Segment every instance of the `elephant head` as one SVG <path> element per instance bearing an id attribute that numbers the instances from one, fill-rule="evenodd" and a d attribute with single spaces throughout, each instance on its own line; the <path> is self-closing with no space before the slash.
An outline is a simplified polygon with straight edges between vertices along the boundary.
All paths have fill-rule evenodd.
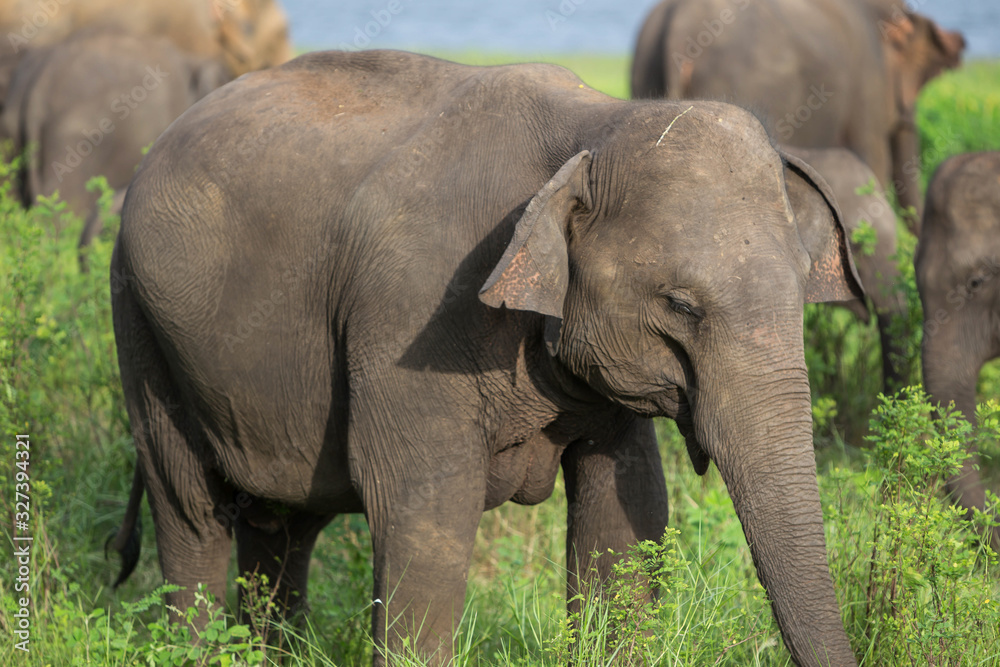
<path id="1" fill-rule="evenodd" d="M 645 132 L 624 129 L 571 158 L 531 201 L 518 222 L 513 240 L 480 293 L 484 303 L 545 314 L 554 360 L 607 398 L 643 415 L 674 417 L 685 434 L 694 467 L 702 474 L 714 460 L 728 487 L 787 645 L 798 664 L 854 664 L 829 577 L 813 450 L 809 388 L 803 350 L 803 303 L 810 301 L 850 298 L 860 292 L 833 197 L 817 174 L 795 158 L 784 160 L 772 147 L 762 127 L 747 111 L 707 102 L 677 116 L 678 106 L 638 107 L 639 113 L 622 126 L 645 126 Z M 798 234 L 795 204 L 824 219 L 832 242 L 809 253 Z M 785 185 L 792 185 L 800 196 L 792 203 Z"/>
<path id="2" fill-rule="evenodd" d="M 959 67 L 966 42 L 960 33 L 944 29 L 927 17 L 909 10 L 904 3 L 893 0 L 872 0 L 875 9 L 885 57 L 890 91 L 890 114 L 896 121 L 890 138 L 893 157 L 893 181 L 900 203 L 905 207 L 913 206 L 919 214 L 911 221 L 911 229 L 917 233 L 921 203 L 919 188 L 920 150 L 914 115 L 916 102 L 920 91 L 925 84 L 945 70 Z"/>
<path id="3" fill-rule="evenodd" d="M 983 365 L 989 360 L 1000 356 L 1000 152 L 958 155 L 944 162 L 935 173 L 930 184 L 922 234 L 915 257 L 916 278 L 924 312 L 923 371 L 926 388 L 933 400 L 940 404 L 954 403 L 967 420 L 975 422 L 977 378 Z M 985 495 L 976 466 L 978 457 L 974 456 L 948 485 L 956 500 L 963 507 L 984 508 Z M 1000 529 L 995 529 L 991 538 L 993 549 L 1000 552 Z"/>
<path id="4" fill-rule="evenodd" d="M 218 38 L 226 64 L 238 75 L 263 68 L 277 66 L 291 59 L 292 53 L 288 35 L 288 21 L 284 12 L 275 0 L 227 0 L 213 3 L 213 14 L 217 24 Z"/>

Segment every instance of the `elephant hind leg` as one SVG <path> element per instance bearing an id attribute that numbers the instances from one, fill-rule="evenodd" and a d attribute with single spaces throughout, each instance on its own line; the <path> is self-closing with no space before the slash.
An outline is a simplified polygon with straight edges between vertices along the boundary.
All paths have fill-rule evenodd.
<path id="1" fill-rule="evenodd" d="M 124 393 L 137 453 L 137 460 L 154 520 L 159 561 L 165 581 L 184 588 L 166 595 L 167 604 L 182 611 L 194 605 L 198 583 L 205 584 L 218 601 L 225 601 L 227 567 L 231 545 L 231 534 L 226 519 L 217 511 L 222 499 L 231 494 L 222 478 L 205 459 L 206 443 L 190 417 L 170 374 L 165 358 L 140 307 L 127 284 L 113 292 L 113 317 Z M 194 623 L 197 628 L 205 626 L 207 614 L 201 613 Z M 113 272 L 120 272 L 117 247 L 112 262 Z"/>
<path id="2" fill-rule="evenodd" d="M 240 576 L 257 575 L 266 576 L 269 599 L 277 604 L 286 618 L 292 618 L 308 610 L 307 597 L 307 582 L 311 553 L 320 532 L 336 515 L 319 516 L 301 512 L 282 515 L 252 507 L 268 502 L 257 498 L 249 498 L 246 509 L 235 519 L 235 532 Z M 239 612 L 242 623 L 257 623 L 253 608 L 262 590 L 247 591 L 242 585 L 239 590 Z"/>

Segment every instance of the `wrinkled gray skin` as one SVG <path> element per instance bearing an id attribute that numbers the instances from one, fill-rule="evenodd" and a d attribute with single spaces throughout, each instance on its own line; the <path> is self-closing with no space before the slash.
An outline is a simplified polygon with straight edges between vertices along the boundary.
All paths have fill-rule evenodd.
<path id="1" fill-rule="evenodd" d="M 804 149 L 785 146 L 785 152 L 798 157 L 815 169 L 829 185 L 838 203 L 849 237 L 865 221 L 875 230 L 877 243 L 872 254 L 867 256 L 857 244 L 851 243 L 852 254 L 866 295 L 877 320 L 882 349 L 884 387 L 887 393 L 896 391 L 908 383 L 909 371 L 903 347 L 890 334 L 890 325 L 896 317 L 908 322 L 908 313 L 905 296 L 900 289 L 899 270 L 892 258 L 897 249 L 896 215 L 872 171 L 852 152 L 846 149 Z M 826 243 L 831 230 L 827 225 L 813 225 L 818 216 L 798 215 L 800 233 L 807 248 Z M 868 306 L 861 298 L 839 303 L 853 312 L 866 323 L 869 319 Z"/>
<path id="2" fill-rule="evenodd" d="M 650 12 L 638 37 L 632 71 L 632 93 L 635 98 L 715 99 L 753 108 L 769 123 L 771 134 L 786 144 L 810 148 L 845 147 L 854 151 L 875 172 L 884 188 L 892 185 L 903 207 L 921 208 L 919 146 L 913 114 L 918 91 L 932 76 L 959 63 L 965 41 L 960 34 L 944 30 L 925 17 L 905 10 L 904 4 L 884 0 L 664 0 Z"/>
<path id="3" fill-rule="evenodd" d="M 169 124 L 195 101 L 231 78 L 222 62 L 184 54 L 162 39 L 133 36 L 115 29 L 89 29 L 51 46 L 29 51 L 17 64 L 0 121 L 4 134 L 13 139 L 15 155 L 32 145 L 19 178 L 19 189 L 24 206 L 30 206 L 38 196 L 48 196 L 57 191 L 70 210 L 85 218 L 93 211 L 97 195 L 86 190 L 85 185 L 93 176 L 104 175 L 113 189 L 126 187 L 146 148 Z M 87 243 L 100 229 L 100 216 L 90 216 L 80 242 Z"/>
<path id="4" fill-rule="evenodd" d="M 115 547 L 127 550 L 143 486 L 149 491 L 163 576 L 188 590 L 167 595 L 169 603 L 185 608 L 198 581 L 223 598 L 231 536 L 237 540 L 239 570 L 267 573 L 293 610 L 304 606 L 309 556 L 318 532 L 336 513 L 364 512 L 373 536 L 373 636 L 395 648 L 421 624 L 418 649 L 445 663 L 462 609 L 474 537 L 482 512 L 509 500 L 530 505 L 549 497 L 560 465 L 567 487 L 569 592 L 594 565 L 590 553 L 660 537 L 667 520 L 667 494 L 652 424 L 653 415 L 677 419 L 699 474 L 714 459 L 728 487 L 787 645 L 798 664 L 855 665 L 829 576 L 813 453 L 809 388 L 803 354 L 802 311 L 806 299 L 847 299 L 857 287 L 844 242 L 807 254 L 785 195 L 785 180 L 809 182 L 813 200 L 833 201 L 826 185 L 804 164 L 787 168 L 753 115 L 727 104 L 699 103 L 678 119 L 687 104 L 620 101 L 591 90 L 565 69 L 540 64 L 477 69 L 401 52 L 313 53 L 271 70 L 246 75 L 198 103 L 168 129 L 148 154 L 128 190 L 112 268 L 114 322 L 124 389 L 138 452 L 136 485 Z M 822 215 L 830 227 L 840 226 L 832 203 Z M 595 566 L 606 577 L 611 563 L 601 558 Z"/>
<path id="5" fill-rule="evenodd" d="M 923 369 L 925 388 L 934 401 L 940 404 L 954 403 L 966 418 L 975 424 L 976 386 L 979 373 L 985 362 L 1000 356 L 1000 152 L 956 155 L 940 165 L 929 184 L 923 231 L 915 258 L 916 278 L 924 310 Z M 948 488 L 962 507 L 984 508 L 985 495 L 978 471 L 972 467 L 979 462 L 976 454 L 959 475 L 948 481 Z M 991 539 L 993 549 L 1000 553 L 1000 530 L 994 529 Z"/>

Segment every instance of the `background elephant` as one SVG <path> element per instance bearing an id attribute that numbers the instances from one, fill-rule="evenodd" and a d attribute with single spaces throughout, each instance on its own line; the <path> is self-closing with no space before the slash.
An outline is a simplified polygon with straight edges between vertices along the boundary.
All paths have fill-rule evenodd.
<path id="1" fill-rule="evenodd" d="M 1000 151 L 959 155 L 950 158 L 939 166 L 929 184 L 923 231 L 915 257 L 916 278 L 924 311 L 923 371 L 926 390 L 935 402 L 945 404 L 952 401 L 968 420 L 975 422 L 977 378 L 984 363 L 1000 355 Z M 979 473 L 973 466 L 978 464 L 978 455 L 973 448 L 974 455 L 958 476 L 950 480 L 948 486 L 961 506 L 984 508 L 985 496 Z M 1000 552 L 1000 529 L 994 529 L 991 541 L 994 551 Z"/>
<path id="2" fill-rule="evenodd" d="M 224 597 L 231 536 L 236 538 L 240 572 L 257 571 L 277 582 L 277 598 L 295 607 L 304 604 L 309 558 L 317 533 L 336 513 L 365 512 L 374 550 L 373 637 L 395 649 L 420 626 L 419 649 L 446 663 L 453 629 L 461 616 L 474 535 L 483 512 L 509 500 L 532 505 L 550 496 L 561 465 L 569 503 L 567 554 L 571 599 L 581 576 L 608 576 L 611 563 L 590 553 L 660 536 L 667 521 L 667 494 L 650 416 L 676 419 L 699 474 L 715 461 L 730 491 L 786 644 L 797 664 L 854 664 L 828 571 L 812 441 L 810 395 L 803 353 L 802 311 L 805 300 L 850 299 L 859 289 L 830 192 L 811 168 L 792 157 L 787 169 L 758 120 L 740 108 L 719 103 L 627 102 L 597 93 L 563 68 L 541 65 L 476 68 L 400 52 L 311 53 L 281 67 L 247 75 L 197 103 L 163 134 L 145 158 L 127 193 L 111 271 L 125 282 L 112 296 L 120 368 L 138 454 L 136 482 L 116 548 L 129 552 L 141 489 L 148 490 L 164 577 L 188 589 L 167 596 L 180 609 L 192 602 L 195 581 Z M 784 190 L 789 181 L 835 232 L 826 247 L 805 250 Z M 233 523 L 217 509 L 244 498 Z"/>
<path id="3" fill-rule="evenodd" d="M 286 62 L 292 56 L 286 15 L 275 0 L 84 0 L 43 3 L 32 0 L 0 0 L 0 24 L 6 37 L 3 47 L 17 53 L 58 42 L 77 30 L 94 25 L 113 26 L 138 35 L 166 38 L 183 51 L 208 58 L 222 58 L 237 75 Z"/>
<path id="4" fill-rule="evenodd" d="M 871 170 L 852 152 L 846 149 L 808 149 L 784 147 L 785 151 L 800 158 L 816 170 L 830 186 L 837 200 L 849 238 L 865 222 L 876 232 L 877 241 L 870 255 L 852 241 L 852 253 L 864 290 L 876 317 L 881 341 L 885 392 L 894 392 L 909 383 L 910 371 L 905 348 L 889 332 L 894 318 L 909 322 L 906 299 L 899 286 L 899 270 L 893 258 L 897 250 L 897 219 L 893 208 Z M 807 248 L 827 242 L 830 228 L 822 224 L 812 228 L 816 217 L 798 216 L 800 231 Z M 867 322 L 869 317 L 868 307 L 862 299 L 840 303 Z"/>
<path id="5" fill-rule="evenodd" d="M 748 106 L 763 115 L 773 135 L 785 144 L 811 148 L 844 147 L 851 149 L 874 171 L 883 187 L 893 186 L 901 205 L 914 207 L 919 215 L 910 221 L 915 232 L 921 207 L 919 145 L 913 114 L 919 88 L 945 68 L 957 66 L 965 43 L 960 34 L 944 30 L 925 17 L 907 10 L 905 5 L 887 0 L 816 0 L 808 3 L 788 0 L 664 0 L 651 11 L 639 34 L 632 69 L 632 95 L 638 98 L 654 97 L 716 99 Z"/>
<path id="6" fill-rule="evenodd" d="M 146 38 L 165 38 L 183 52 L 206 59 L 223 61 L 236 76 L 246 72 L 280 64 L 292 58 L 287 18 L 276 0 L 84 0 L 41 2 L 37 0 L 0 0 L 0 32 L 4 37 L 0 42 L 0 104 L 5 103 L 6 92 L 18 62 L 31 50 L 53 45 L 65 39 L 75 31 L 96 26 L 111 27 Z M 12 138 L 0 134 L 0 139 Z"/>
<path id="7" fill-rule="evenodd" d="M 24 206 L 30 206 L 38 196 L 49 196 L 58 191 L 70 210 L 83 217 L 93 211 L 98 194 L 86 191 L 86 184 L 95 175 L 104 175 L 113 189 L 126 187 L 145 149 L 185 108 L 232 77 L 223 62 L 184 54 L 166 40 L 137 36 L 114 29 L 90 28 L 49 47 L 35 50 L 20 61 L 14 75 L 0 123 L 8 137 L 12 137 L 16 155 L 28 148 L 19 177 L 19 190 Z M 80 241 L 89 241 L 100 229 L 100 216 L 90 215 Z"/>

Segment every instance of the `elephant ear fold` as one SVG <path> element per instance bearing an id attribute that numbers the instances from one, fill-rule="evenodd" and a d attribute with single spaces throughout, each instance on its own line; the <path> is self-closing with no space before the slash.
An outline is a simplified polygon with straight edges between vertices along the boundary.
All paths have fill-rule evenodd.
<path id="1" fill-rule="evenodd" d="M 191 58 L 190 90 L 194 100 L 199 100 L 217 88 L 231 81 L 233 76 L 229 68 L 220 59 L 198 58 Z"/>
<path id="2" fill-rule="evenodd" d="M 966 41 L 961 33 L 947 30 L 942 28 L 936 23 L 928 19 L 930 26 L 932 39 L 934 44 L 942 54 L 944 59 L 944 67 L 953 68 L 960 66 L 963 52 L 966 46 Z"/>
<path id="3" fill-rule="evenodd" d="M 504 304 L 509 309 L 529 311 L 562 318 L 563 304 L 569 284 L 567 233 L 569 219 L 582 206 L 586 206 L 589 201 L 589 168 L 591 160 L 589 151 L 582 151 L 567 161 L 530 201 L 516 225 L 513 237 L 505 252 L 480 291 L 479 298 L 484 304 L 497 308 Z"/>
<path id="4" fill-rule="evenodd" d="M 840 210 L 829 185 L 813 168 L 799 158 L 782 151 L 787 194 L 798 226 L 800 238 L 811 259 L 811 270 L 806 287 L 805 302 L 848 301 L 865 296 L 862 285 L 854 264 Z"/>

